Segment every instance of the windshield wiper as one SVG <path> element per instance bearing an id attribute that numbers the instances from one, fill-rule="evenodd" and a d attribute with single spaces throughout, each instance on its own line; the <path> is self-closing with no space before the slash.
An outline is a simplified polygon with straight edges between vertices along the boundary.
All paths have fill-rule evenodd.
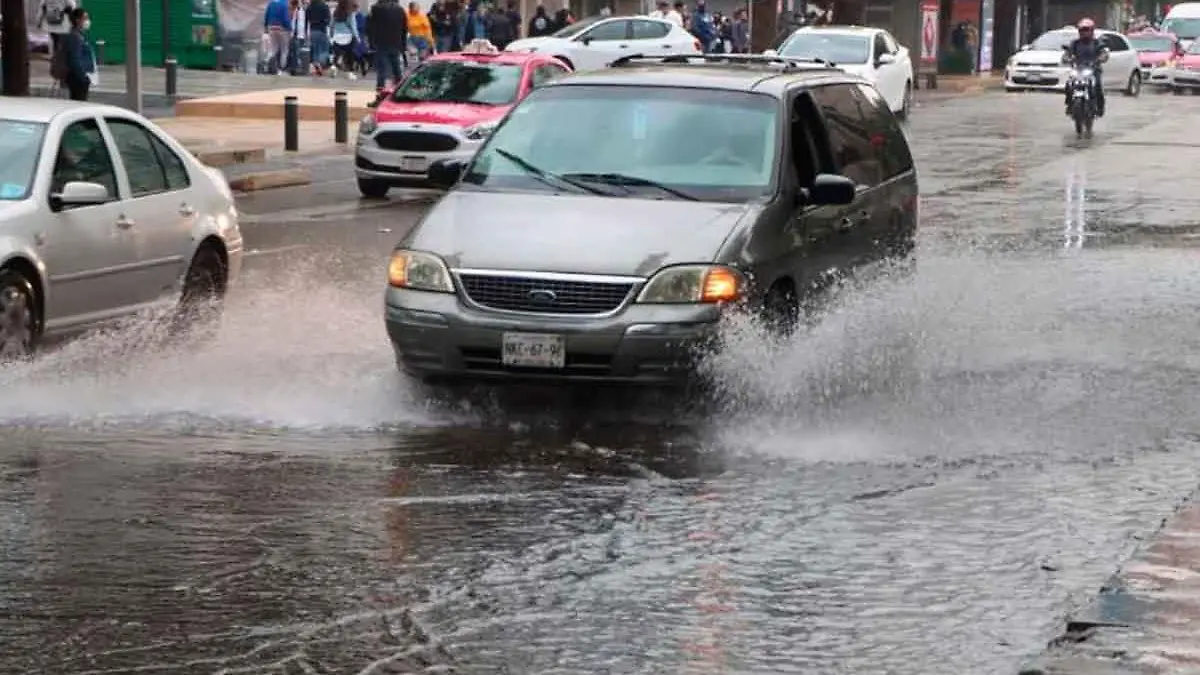
<path id="1" fill-rule="evenodd" d="M 562 178 L 596 182 L 623 187 L 651 187 L 662 191 L 684 200 L 693 201 L 701 201 L 698 197 L 649 179 L 618 173 L 569 173 Z"/>
<path id="2" fill-rule="evenodd" d="M 584 184 L 560 175 L 542 170 L 520 157 L 506 150 L 495 147 L 494 152 L 520 167 L 535 178 L 548 185 L 556 187 L 555 182 L 572 186 L 577 189 L 592 194 L 606 196 L 614 196 L 607 192 Z"/>

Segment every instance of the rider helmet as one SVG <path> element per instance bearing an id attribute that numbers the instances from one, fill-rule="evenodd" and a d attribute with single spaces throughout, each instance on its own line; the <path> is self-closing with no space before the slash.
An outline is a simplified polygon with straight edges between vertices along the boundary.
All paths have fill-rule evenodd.
<path id="1" fill-rule="evenodd" d="M 1088 38 L 1094 36 L 1095 26 L 1095 22 L 1090 18 L 1083 18 L 1078 22 L 1077 27 L 1080 37 Z"/>

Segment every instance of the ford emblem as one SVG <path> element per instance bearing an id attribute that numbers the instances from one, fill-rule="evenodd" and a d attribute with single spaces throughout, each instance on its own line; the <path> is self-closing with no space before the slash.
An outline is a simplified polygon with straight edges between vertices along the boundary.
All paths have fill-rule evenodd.
<path id="1" fill-rule="evenodd" d="M 528 292 L 528 296 L 531 301 L 541 304 L 549 304 L 555 302 L 557 299 L 557 295 L 554 291 L 547 289 L 535 289 Z"/>

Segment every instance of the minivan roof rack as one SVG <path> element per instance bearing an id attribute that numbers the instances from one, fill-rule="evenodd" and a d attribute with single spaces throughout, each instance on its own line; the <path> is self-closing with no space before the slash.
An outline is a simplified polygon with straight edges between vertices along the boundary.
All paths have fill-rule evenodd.
<path id="1" fill-rule="evenodd" d="M 786 70 L 810 66 L 835 68 L 837 64 L 820 58 L 739 54 L 687 54 L 655 55 L 631 54 L 617 58 L 608 67 L 621 67 L 638 63 L 688 64 L 697 60 L 707 63 L 726 63 L 744 65 L 781 65 Z"/>

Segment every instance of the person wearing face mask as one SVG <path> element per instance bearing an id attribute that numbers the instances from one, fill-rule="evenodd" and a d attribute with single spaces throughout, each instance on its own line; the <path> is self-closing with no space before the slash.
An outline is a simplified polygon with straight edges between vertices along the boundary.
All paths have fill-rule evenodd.
<path id="1" fill-rule="evenodd" d="M 94 54 L 85 36 L 91 25 L 90 18 L 86 10 L 77 7 L 70 12 L 71 31 L 63 38 L 62 50 L 65 62 L 65 75 L 63 81 L 67 88 L 71 100 L 87 102 L 90 88 L 96 75 L 96 64 Z"/>

